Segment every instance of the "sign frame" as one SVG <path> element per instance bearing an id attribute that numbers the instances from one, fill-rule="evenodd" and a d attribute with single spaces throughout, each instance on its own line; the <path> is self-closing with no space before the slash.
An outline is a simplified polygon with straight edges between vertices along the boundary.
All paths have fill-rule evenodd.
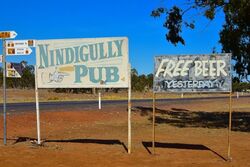
<path id="1" fill-rule="evenodd" d="M 128 154 L 131 154 L 132 144 L 131 129 L 131 66 L 129 62 L 129 55 L 128 38 L 126 37 L 112 37 L 108 39 L 112 39 L 123 38 L 126 40 L 126 44 L 125 48 L 126 48 L 125 54 L 127 55 L 125 61 L 126 59 L 126 64 L 124 65 L 126 70 L 124 78 L 125 77 L 127 78 L 126 83 L 127 81 L 126 86 L 117 86 L 111 85 L 113 86 L 107 85 L 103 85 L 101 80 L 100 84 L 92 87 L 80 87 L 83 88 L 95 88 L 98 86 L 100 86 L 98 88 L 126 88 L 128 91 L 128 115 L 128 139 L 127 137 L 128 143 L 128 150 L 127 148 Z M 38 74 L 39 68 L 37 62 L 38 61 L 36 61 L 35 70 L 35 86 L 36 106 L 36 110 L 37 130 L 37 144 L 40 145 L 41 143 L 40 124 L 40 117 L 39 100 L 39 96 L 38 92 L 39 88 L 54 88 L 52 87 L 43 87 L 39 86 L 39 72 Z M 55 87 L 58 88 L 72 88 L 70 87 L 66 87 L 62 86 L 63 87 Z M 37 49 L 36 51 L 36 59 L 38 54 Z M 98 39 L 107 39 L 105 38 L 95 38 Z M 79 39 L 70 39 L 73 40 L 81 40 Z M 76 87 L 72 87 L 73 88 L 77 88 L 79 86 L 74 86 Z M 39 45 L 39 41 L 35 41 L 38 42 Z M 101 98 L 99 101 L 100 102 Z"/>
<path id="2" fill-rule="evenodd" d="M 231 154 L 231 138 L 232 120 L 232 77 L 231 72 L 232 74 L 231 68 L 232 70 L 231 60 L 232 54 L 230 53 L 222 53 L 225 54 L 229 54 L 229 66 L 228 64 L 229 70 L 228 72 L 230 81 L 229 83 L 229 87 L 230 86 L 228 91 L 214 91 L 211 93 L 227 93 L 229 97 L 229 112 L 228 110 L 229 118 L 228 128 L 227 139 L 227 161 L 229 161 L 229 163 L 232 159 Z M 155 142 L 156 138 L 155 136 L 156 132 L 155 127 L 156 106 L 156 94 L 159 93 L 203 93 L 212 92 L 210 91 L 194 91 L 196 92 L 190 91 L 181 91 L 177 92 L 171 91 L 154 91 L 155 81 L 155 63 L 154 66 L 154 74 L 153 92 L 152 99 L 153 97 L 152 110 L 152 144 L 153 154 L 155 154 Z M 205 55 L 214 55 L 212 54 L 202 54 Z"/>

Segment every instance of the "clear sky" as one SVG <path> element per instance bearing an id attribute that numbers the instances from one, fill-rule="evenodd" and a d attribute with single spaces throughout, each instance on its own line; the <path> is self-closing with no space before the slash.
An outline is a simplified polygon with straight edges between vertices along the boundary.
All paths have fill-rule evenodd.
<path id="1" fill-rule="evenodd" d="M 156 19 L 150 16 L 152 10 L 163 5 L 171 6 L 177 2 L 182 3 L 185 1 L 169 0 L 80 0 L 39 0 L 1 0 L 0 31 L 11 30 L 15 30 L 18 34 L 17 39 L 52 39 L 75 38 L 109 37 L 126 36 L 129 38 L 129 56 L 132 67 L 137 69 L 140 74 L 148 74 L 153 72 L 154 56 L 172 54 L 200 54 L 211 53 L 214 46 L 220 52 L 221 48 L 218 42 L 219 38 L 219 32 L 224 21 L 222 13 L 217 16 L 215 20 L 211 22 L 192 13 L 188 16 L 191 20 L 193 17 L 197 19 L 196 24 L 196 29 L 192 30 L 184 29 L 183 34 L 186 41 L 186 46 L 179 45 L 175 46 L 169 43 L 165 39 L 165 34 L 166 30 L 162 27 L 164 18 Z M 30 64 L 35 64 L 35 54 L 27 56 L 18 56 L 8 57 L 6 61 L 15 62 L 19 62 L 24 59 Z"/>

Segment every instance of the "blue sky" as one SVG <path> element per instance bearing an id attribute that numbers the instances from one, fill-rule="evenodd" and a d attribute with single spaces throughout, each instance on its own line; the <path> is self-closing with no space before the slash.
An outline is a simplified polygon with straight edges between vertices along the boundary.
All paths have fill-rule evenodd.
<path id="1" fill-rule="evenodd" d="M 219 13 L 215 20 L 211 22 L 203 17 L 198 16 L 192 12 L 187 17 L 196 19 L 196 26 L 195 30 L 184 29 L 183 36 L 186 41 L 186 46 L 180 45 L 175 46 L 169 43 L 165 39 L 165 34 L 166 30 L 162 27 L 164 17 L 157 19 L 150 17 L 151 11 L 155 8 L 165 5 L 170 6 L 177 2 L 173 0 L 100 0 L 87 1 L 83 0 L 73 0 L 69 1 L 63 0 L 44 0 L 40 1 L 32 0 L 14 0 L 10 1 L 4 0 L 1 2 L 0 31 L 11 30 L 15 30 L 18 34 L 17 39 L 52 39 L 75 38 L 109 37 L 126 36 L 129 38 L 129 54 L 132 67 L 136 68 L 140 74 L 148 74 L 153 72 L 153 58 L 158 55 L 177 54 L 200 54 L 211 53 L 214 46 L 219 53 L 222 50 L 218 42 L 219 38 L 219 32 L 224 21 L 223 14 Z M 35 64 L 35 54 L 27 56 L 18 56 L 8 57 L 6 61 L 19 62 L 24 59 L 30 64 Z M 176 1 L 181 4 L 185 1 Z"/>

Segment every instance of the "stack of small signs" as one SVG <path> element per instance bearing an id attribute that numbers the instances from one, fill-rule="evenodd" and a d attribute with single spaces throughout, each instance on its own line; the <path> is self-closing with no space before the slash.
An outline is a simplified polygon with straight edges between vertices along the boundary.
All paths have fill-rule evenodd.
<path id="1" fill-rule="evenodd" d="M 31 47 L 29 46 L 34 47 L 34 41 L 32 40 L 10 40 L 6 41 L 6 55 L 30 55 L 32 52 L 31 48 L 29 48 Z"/>
<path id="2" fill-rule="evenodd" d="M 35 44 L 34 40 L 9 40 L 7 41 L 6 42 L 6 55 L 12 56 L 19 55 L 29 55 L 33 52 L 32 51 L 30 47 L 34 47 L 35 45 Z M 24 67 L 25 66 L 21 63 L 7 63 L 7 77 L 12 78 L 21 78 Z"/>

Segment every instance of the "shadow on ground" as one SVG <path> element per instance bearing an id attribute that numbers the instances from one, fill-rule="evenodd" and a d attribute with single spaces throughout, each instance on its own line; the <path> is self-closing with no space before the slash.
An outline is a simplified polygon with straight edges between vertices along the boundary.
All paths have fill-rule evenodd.
<path id="1" fill-rule="evenodd" d="M 195 111 L 191 111 L 186 109 L 176 108 L 172 108 L 169 110 L 165 110 L 157 108 L 156 109 L 156 115 L 155 119 L 157 124 L 167 124 L 178 127 L 192 127 L 213 128 L 227 128 L 228 126 L 229 113 L 227 112 L 217 112 Z M 250 132 L 250 113 L 246 112 L 233 112 L 232 115 L 232 130 L 236 131 L 249 132 Z M 147 116 L 150 121 L 152 121 L 152 109 L 151 107 L 147 107 L 137 106 L 138 107 L 133 107 L 133 111 L 135 112 L 139 112 L 142 116 Z"/>
<path id="2" fill-rule="evenodd" d="M 196 150 L 205 150 L 210 151 L 217 156 L 226 161 L 226 159 L 222 156 L 213 150 L 203 145 L 199 144 L 191 144 L 175 143 L 165 143 L 155 142 L 155 148 L 170 148 L 179 149 Z M 143 141 L 142 143 L 145 148 L 148 152 L 149 154 L 153 154 L 152 153 L 149 148 L 150 146 L 152 149 L 152 142 L 147 142 Z"/>
<path id="3" fill-rule="evenodd" d="M 95 144 L 112 145 L 120 145 L 125 149 L 126 153 L 128 150 L 125 144 L 119 140 L 100 139 L 59 139 L 47 139 L 49 140 L 44 140 L 43 143 L 53 142 L 66 143 L 74 143 L 91 144 Z M 17 143 L 29 141 L 33 143 L 35 143 L 37 139 L 28 137 L 18 137 L 13 144 L 17 144 Z M 14 139 L 9 139 L 12 140 Z"/>

